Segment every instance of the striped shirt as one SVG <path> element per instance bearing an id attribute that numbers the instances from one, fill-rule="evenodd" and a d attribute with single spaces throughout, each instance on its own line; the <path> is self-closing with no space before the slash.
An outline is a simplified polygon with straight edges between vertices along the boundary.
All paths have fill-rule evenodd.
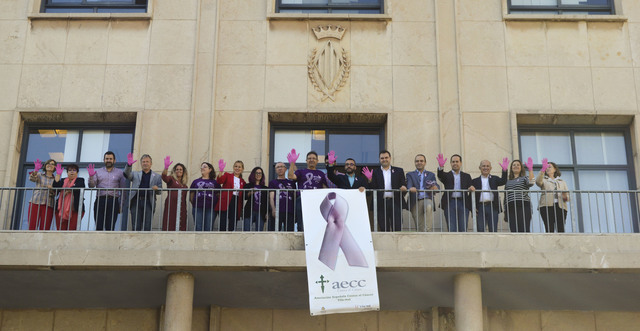
<path id="1" fill-rule="evenodd" d="M 36 183 L 36 187 L 33 192 L 31 203 L 36 204 L 42 205 L 46 204 L 47 206 L 54 207 L 54 201 L 55 191 L 47 188 L 47 187 L 51 186 L 54 180 L 54 177 L 47 177 L 44 173 L 40 172 L 31 172 L 29 180 Z"/>
<path id="2" fill-rule="evenodd" d="M 505 186 L 505 202 L 508 203 L 516 201 L 530 201 L 530 199 L 528 191 L 531 186 L 533 186 L 533 183 L 529 181 L 529 178 L 525 176 L 521 176 L 513 179 L 508 180 Z"/>

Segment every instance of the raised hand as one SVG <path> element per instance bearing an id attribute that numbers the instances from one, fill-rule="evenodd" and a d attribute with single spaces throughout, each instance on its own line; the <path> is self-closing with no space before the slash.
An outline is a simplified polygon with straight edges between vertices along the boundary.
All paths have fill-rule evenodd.
<path id="1" fill-rule="evenodd" d="M 509 158 L 505 157 L 504 159 L 503 157 L 503 160 L 501 164 L 500 164 L 503 170 L 503 171 L 507 171 L 508 169 L 509 162 Z"/>
<path id="2" fill-rule="evenodd" d="M 56 168 L 56 174 L 61 175 L 62 175 L 63 170 L 62 165 L 61 163 L 57 163 Z"/>
<path id="3" fill-rule="evenodd" d="M 546 172 L 546 170 L 549 166 L 548 160 L 547 158 L 543 158 L 542 161 L 542 165 L 541 172 Z"/>
<path id="4" fill-rule="evenodd" d="M 336 160 L 335 151 L 331 150 L 328 155 L 328 162 L 330 165 L 334 165 L 336 162 Z"/>
<path id="5" fill-rule="evenodd" d="M 174 162 L 172 160 L 171 162 L 170 156 L 166 156 L 164 160 L 164 164 L 165 168 L 163 169 L 169 169 L 170 165 Z"/>
<path id="6" fill-rule="evenodd" d="M 219 159 L 218 164 L 219 168 L 219 172 L 222 173 L 223 173 L 226 166 L 226 164 L 224 160 L 225 159 Z"/>
<path id="7" fill-rule="evenodd" d="M 89 164 L 87 167 L 87 169 L 89 176 L 94 176 L 96 173 L 94 164 Z"/>
<path id="8" fill-rule="evenodd" d="M 38 159 L 36 159 L 34 167 L 34 172 L 38 173 L 37 172 L 42 168 L 42 162 Z"/>
<path id="9" fill-rule="evenodd" d="M 443 154 L 441 152 L 437 157 L 437 161 L 439 165 L 440 168 L 444 167 L 445 164 L 447 160 L 447 158 L 444 158 Z"/>
<path id="10" fill-rule="evenodd" d="M 135 163 L 138 161 L 133 159 L 133 155 L 132 153 L 128 153 L 127 156 L 127 163 L 130 167 L 131 166 Z"/>
<path id="11" fill-rule="evenodd" d="M 294 149 L 293 148 L 289 154 L 288 152 L 287 159 L 290 164 L 295 164 L 295 163 L 299 157 L 300 153 L 296 154 L 296 150 Z"/>
<path id="12" fill-rule="evenodd" d="M 362 170 L 362 172 L 369 181 L 371 181 L 373 172 L 367 167 L 363 167 Z"/>
<path id="13" fill-rule="evenodd" d="M 526 165 L 527 168 L 530 173 L 533 173 L 533 161 L 531 157 L 530 156 L 527 160 Z"/>

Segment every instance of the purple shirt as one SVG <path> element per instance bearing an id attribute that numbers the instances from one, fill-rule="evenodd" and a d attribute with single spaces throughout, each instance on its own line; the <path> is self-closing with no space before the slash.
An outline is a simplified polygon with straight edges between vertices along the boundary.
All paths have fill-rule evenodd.
<path id="1" fill-rule="evenodd" d="M 323 188 L 323 185 L 328 187 L 326 176 L 324 172 L 317 170 L 302 169 L 300 170 L 296 170 L 294 173 L 297 178 L 297 184 L 299 189 L 312 189 Z"/>
<path id="2" fill-rule="evenodd" d="M 213 189 L 221 187 L 215 180 L 213 180 L 198 178 L 192 182 L 190 188 L 194 189 L 198 189 L 195 193 L 194 201 L 191 202 L 198 208 L 213 208 L 216 204 L 218 200 L 214 193 L 216 193 Z"/>
<path id="3" fill-rule="evenodd" d="M 124 178 L 123 170 L 113 167 L 111 171 L 107 171 L 106 166 L 95 170 L 96 174 L 93 176 L 89 176 L 89 188 L 104 188 L 109 189 L 126 188 L 122 179 Z M 99 189 L 98 196 L 111 196 L 120 197 L 120 191 L 100 190 Z"/>
<path id="4" fill-rule="evenodd" d="M 294 209 L 294 202 L 295 193 L 292 191 L 285 191 L 288 189 L 292 190 L 295 189 L 295 182 L 291 180 L 287 179 L 274 179 L 269 184 L 269 189 L 281 189 L 278 199 L 279 203 L 279 210 L 282 214 L 284 212 L 293 213 Z"/>
<path id="5" fill-rule="evenodd" d="M 253 192 L 253 208 L 251 208 L 255 211 L 259 211 L 260 209 L 261 203 L 268 200 L 266 200 L 262 201 L 261 196 L 263 194 L 268 194 L 268 192 L 266 191 L 257 190 Z M 268 187 L 261 185 L 258 184 L 251 187 L 258 189 L 264 189 Z M 244 187 L 247 188 L 247 186 Z"/>

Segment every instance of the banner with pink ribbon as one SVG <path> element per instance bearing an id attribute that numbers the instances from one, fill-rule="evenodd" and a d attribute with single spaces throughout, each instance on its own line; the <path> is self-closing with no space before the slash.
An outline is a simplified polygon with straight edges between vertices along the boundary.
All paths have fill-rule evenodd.
<path id="1" fill-rule="evenodd" d="M 311 315 L 379 310 L 379 301 L 374 253 L 365 193 L 357 190 L 325 189 L 305 190 L 301 193 L 304 224 L 304 231 L 306 258 Z"/>

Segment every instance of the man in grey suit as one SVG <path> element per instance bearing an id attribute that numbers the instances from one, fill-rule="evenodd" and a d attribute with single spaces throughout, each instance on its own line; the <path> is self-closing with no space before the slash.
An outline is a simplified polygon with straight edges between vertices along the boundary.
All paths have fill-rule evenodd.
<path id="1" fill-rule="evenodd" d="M 142 170 L 138 171 L 132 172 L 132 166 L 136 161 L 130 152 L 127 156 L 127 165 L 124 171 L 124 177 L 132 182 L 131 189 L 138 189 L 129 193 L 129 207 L 131 215 L 132 226 L 135 231 L 150 231 L 156 200 L 156 195 L 161 193 L 159 189 L 162 187 L 162 183 L 161 176 L 155 173 L 151 169 L 152 163 L 152 159 L 147 153 L 140 158 Z"/>
<path id="2" fill-rule="evenodd" d="M 436 174 L 425 170 L 426 162 L 426 157 L 422 154 L 417 154 L 414 159 L 416 170 L 407 173 L 407 187 L 409 190 L 409 207 L 418 232 L 432 231 L 433 223 L 433 213 L 434 209 L 433 198 L 433 193 L 425 190 L 436 190 L 440 188 L 437 183 Z"/>

